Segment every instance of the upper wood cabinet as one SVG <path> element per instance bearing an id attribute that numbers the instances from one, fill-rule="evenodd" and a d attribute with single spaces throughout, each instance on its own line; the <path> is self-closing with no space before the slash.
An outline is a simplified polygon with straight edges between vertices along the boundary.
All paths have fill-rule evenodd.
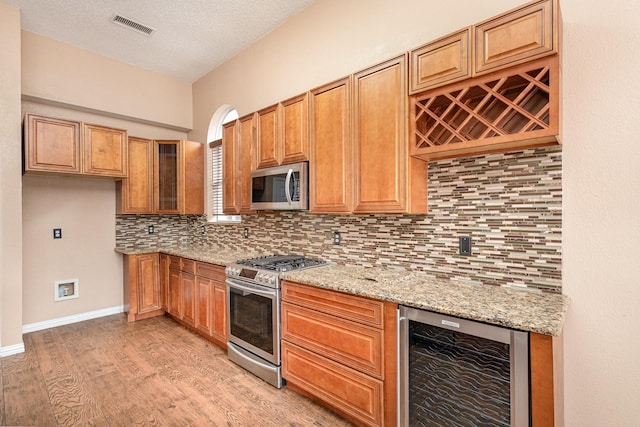
<path id="1" fill-rule="evenodd" d="M 123 214 L 147 214 L 153 212 L 153 196 L 154 144 L 153 140 L 133 137 L 129 137 L 128 144 L 128 177 L 116 183 L 116 212 Z"/>
<path id="2" fill-rule="evenodd" d="M 127 176 L 128 153 L 127 150 L 127 130 L 110 128 L 102 126 L 90 124 L 83 124 L 84 139 L 83 140 L 83 174 L 90 175 L 123 178 Z"/>
<path id="3" fill-rule="evenodd" d="M 414 94 L 435 87 L 451 83 L 471 77 L 471 40 L 472 28 L 468 28 L 441 38 L 429 43 L 410 52 L 410 93 Z"/>
<path id="4" fill-rule="evenodd" d="M 305 93 L 261 110 L 257 112 L 256 168 L 261 168 L 304 161 L 308 160 L 309 144 L 308 101 L 309 95 Z"/>
<path id="5" fill-rule="evenodd" d="M 353 153 L 351 137 L 351 95 L 352 77 L 348 77 L 311 91 L 310 106 L 310 142 L 309 189 L 310 194 L 309 209 L 311 213 L 335 213 L 339 214 L 350 213 L 353 207 Z"/>
<path id="6" fill-rule="evenodd" d="M 474 71 L 475 75 L 479 75 L 516 65 L 558 52 L 559 48 L 560 25 L 559 6 L 557 0 L 544 0 L 530 3 L 480 23 L 474 26 L 475 36 L 475 56 Z"/>
<path id="7" fill-rule="evenodd" d="M 232 215 L 252 213 L 250 206 L 251 202 L 251 170 L 255 167 L 253 152 L 255 141 L 255 125 L 258 114 L 251 113 L 223 126 L 222 146 L 223 164 L 223 213 Z"/>
<path id="8" fill-rule="evenodd" d="M 169 214 L 204 214 L 204 146 L 199 143 L 183 140 L 155 140 L 154 145 L 154 213 Z"/>
<path id="9" fill-rule="evenodd" d="M 24 130 L 25 134 L 24 161 L 24 172 L 48 172 L 122 178 L 127 176 L 128 155 L 127 150 L 127 131 L 123 130 L 73 121 L 51 118 L 27 113 L 25 117 Z"/>
<path id="10" fill-rule="evenodd" d="M 427 162 L 411 160 L 408 153 L 407 140 L 407 110 L 408 106 L 406 72 L 407 56 L 403 55 L 358 73 L 354 74 L 354 114 L 353 127 L 355 179 L 354 184 L 355 204 L 354 213 L 425 213 L 427 208 L 426 186 L 427 178 Z"/>
<path id="11" fill-rule="evenodd" d="M 449 35 L 433 41 L 410 52 L 410 94 L 416 94 L 423 91 L 457 82 L 473 76 L 478 76 L 558 53 L 559 49 L 560 23 L 560 14 L 557 0 L 537 0 Z"/>
<path id="12" fill-rule="evenodd" d="M 81 159 L 81 123 L 79 122 L 45 117 L 27 113 L 24 122 L 24 149 L 24 172 L 54 172 L 72 174 L 81 174 L 82 170 Z"/>

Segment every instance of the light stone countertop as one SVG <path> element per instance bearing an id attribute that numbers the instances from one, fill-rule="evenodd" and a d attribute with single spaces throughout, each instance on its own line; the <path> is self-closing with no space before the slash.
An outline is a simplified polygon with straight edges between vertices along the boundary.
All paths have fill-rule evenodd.
<path id="1" fill-rule="evenodd" d="M 560 336 L 569 302 L 567 295 L 533 292 L 505 287 L 465 283 L 460 281 L 436 279 L 422 273 L 382 268 L 369 268 L 329 264 L 325 266 L 282 273 L 280 278 L 309 285 L 391 302 L 476 321 L 553 336 Z M 225 247 L 207 248 L 171 246 L 148 248 L 116 248 L 116 252 L 127 255 L 160 252 L 208 263 L 225 266 L 239 260 L 268 254 L 250 249 L 239 250 Z"/>

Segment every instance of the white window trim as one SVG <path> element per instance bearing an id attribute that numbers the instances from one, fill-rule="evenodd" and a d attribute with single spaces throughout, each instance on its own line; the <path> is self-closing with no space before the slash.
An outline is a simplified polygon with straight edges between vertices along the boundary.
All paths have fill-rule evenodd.
<path id="1" fill-rule="evenodd" d="M 213 223 L 237 223 L 241 222 L 241 215 L 225 215 L 222 211 L 223 183 L 222 182 L 222 141 L 221 143 L 223 125 L 238 118 L 237 110 L 226 104 L 218 109 L 211 119 L 208 132 L 207 157 L 207 221 Z"/>

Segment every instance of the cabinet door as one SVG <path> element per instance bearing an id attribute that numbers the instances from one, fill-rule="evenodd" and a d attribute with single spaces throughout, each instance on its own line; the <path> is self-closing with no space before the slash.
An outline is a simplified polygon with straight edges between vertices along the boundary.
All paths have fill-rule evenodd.
<path id="1" fill-rule="evenodd" d="M 156 213 L 178 214 L 181 200 L 179 188 L 182 188 L 180 164 L 179 160 L 181 156 L 179 141 L 165 141 L 155 140 L 155 147 L 154 178 L 154 209 Z"/>
<path id="2" fill-rule="evenodd" d="M 132 137 L 128 137 L 128 177 L 122 180 L 117 183 L 118 192 L 117 201 L 117 213 L 126 214 L 151 214 L 153 211 L 153 160 L 154 146 L 152 140 Z"/>
<path id="3" fill-rule="evenodd" d="M 128 154 L 127 147 L 127 131 L 89 124 L 84 124 L 84 137 L 83 144 L 84 148 L 83 161 L 83 173 L 89 175 L 116 177 L 126 177 L 127 173 Z"/>
<path id="4" fill-rule="evenodd" d="M 304 94 L 282 102 L 281 139 L 282 156 L 281 163 L 286 164 L 304 161 L 308 160 L 309 154 L 309 121 L 308 94 Z"/>
<path id="5" fill-rule="evenodd" d="M 238 133 L 239 121 L 234 121 L 223 125 L 222 147 L 223 185 L 223 213 L 231 215 L 240 213 L 239 199 L 240 189 L 240 181 L 236 179 L 237 173 L 236 159 L 237 159 Z"/>
<path id="6" fill-rule="evenodd" d="M 410 93 L 413 94 L 470 77 L 471 73 L 471 45 L 470 41 L 471 33 L 471 27 L 436 40 L 410 52 Z"/>
<path id="7" fill-rule="evenodd" d="M 353 194 L 352 149 L 350 129 L 350 120 L 351 78 L 349 77 L 311 91 L 310 103 L 311 131 L 310 136 L 310 180 L 309 184 L 310 192 L 310 213 L 349 213 L 352 209 Z"/>
<path id="8" fill-rule="evenodd" d="M 236 152 L 237 156 L 237 167 L 236 171 L 239 184 L 238 204 L 240 213 L 251 213 L 251 171 L 254 167 L 252 154 L 255 141 L 255 126 L 254 113 L 238 119 L 239 132 L 237 140 Z"/>
<path id="9" fill-rule="evenodd" d="M 25 114 L 25 172 L 31 171 L 46 172 L 58 172 L 72 174 L 81 174 L 81 123 L 72 121 L 44 117 L 31 114 Z"/>
<path id="10" fill-rule="evenodd" d="M 181 297 L 182 293 L 181 284 L 181 275 L 180 271 L 172 268 L 169 271 L 169 282 L 167 309 L 168 313 L 172 315 L 177 318 L 181 318 Z"/>
<path id="11" fill-rule="evenodd" d="M 137 255 L 137 284 L 138 290 L 137 294 L 138 314 L 142 314 L 157 310 L 162 310 L 162 305 L 161 290 L 159 278 L 159 258 L 157 253 L 152 254 Z"/>
<path id="12" fill-rule="evenodd" d="M 227 313 L 226 309 L 227 303 L 227 292 L 225 282 L 214 282 L 212 292 L 212 296 L 213 300 L 212 305 L 213 309 L 212 320 L 212 329 L 211 333 L 213 337 L 217 338 L 220 342 L 225 343 L 227 342 Z"/>
<path id="13" fill-rule="evenodd" d="M 191 141 L 184 140 L 180 141 L 181 147 L 181 164 L 179 169 L 182 174 L 180 181 L 182 185 L 179 189 L 181 203 L 179 207 L 181 214 L 189 214 L 200 215 L 204 214 L 204 185 L 205 181 L 204 162 L 204 145 L 200 143 Z"/>
<path id="14" fill-rule="evenodd" d="M 195 327 L 206 334 L 211 336 L 212 300 L 213 302 L 212 293 L 212 285 L 210 280 L 199 276 L 196 276 L 196 318 Z"/>
<path id="15" fill-rule="evenodd" d="M 426 213 L 426 187 L 427 183 L 426 162 L 409 162 L 407 142 L 407 109 L 406 54 L 354 75 L 354 149 L 355 179 L 354 183 L 355 197 L 354 213 Z M 424 189 L 424 196 L 412 200 L 411 186 L 418 186 Z"/>
<path id="16" fill-rule="evenodd" d="M 162 309 L 168 312 L 167 306 L 169 299 L 169 271 L 170 259 L 169 255 L 164 254 L 160 254 L 159 262 L 160 266 L 159 274 L 162 298 Z"/>
<path id="17" fill-rule="evenodd" d="M 257 133 L 256 144 L 257 168 L 273 166 L 277 166 L 280 162 L 281 157 L 279 144 L 280 136 L 278 126 L 280 109 L 278 104 L 272 106 L 257 112 Z"/>
<path id="18" fill-rule="evenodd" d="M 544 0 L 521 7 L 483 22 L 475 26 L 475 58 L 474 71 L 475 75 L 479 75 L 516 65 L 558 52 L 558 25 L 559 17 L 558 2 L 554 0 Z"/>
<path id="19" fill-rule="evenodd" d="M 182 292 L 181 297 L 181 317 L 183 321 L 191 326 L 195 326 L 196 314 L 196 284 L 194 275 L 183 271 L 181 274 L 181 288 Z"/>

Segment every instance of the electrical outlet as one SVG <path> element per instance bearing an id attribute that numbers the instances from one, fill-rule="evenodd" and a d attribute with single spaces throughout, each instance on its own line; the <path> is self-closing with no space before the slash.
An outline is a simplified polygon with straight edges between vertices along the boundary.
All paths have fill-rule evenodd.
<path id="1" fill-rule="evenodd" d="M 249 232 L 248 228 L 244 228 L 243 233 L 244 238 L 248 238 L 249 236 Z"/>
<path id="2" fill-rule="evenodd" d="M 336 230 L 333 234 L 333 244 L 336 245 L 340 245 L 341 243 L 341 233 L 337 231 Z"/>
<path id="3" fill-rule="evenodd" d="M 205 225 L 202 225 L 201 228 L 201 232 L 203 235 L 206 234 L 206 229 Z"/>
<path id="4" fill-rule="evenodd" d="M 471 236 L 462 236 L 460 237 L 459 238 L 459 254 L 462 255 L 470 255 L 472 252 Z"/>
<path id="5" fill-rule="evenodd" d="M 154 234 L 154 227 L 153 225 L 149 225 L 148 228 L 148 234 Z"/>
<path id="6" fill-rule="evenodd" d="M 54 228 L 53 231 L 53 238 L 56 239 L 61 239 L 62 237 L 62 233 L 61 228 Z"/>

